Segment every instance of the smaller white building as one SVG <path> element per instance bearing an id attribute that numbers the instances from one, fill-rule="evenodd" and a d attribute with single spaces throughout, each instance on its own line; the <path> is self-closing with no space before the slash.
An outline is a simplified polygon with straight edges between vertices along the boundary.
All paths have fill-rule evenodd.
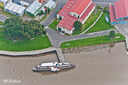
<path id="1" fill-rule="evenodd" d="M 4 6 L 7 4 L 8 0 L 0 0 L 0 3 L 3 3 Z"/>
<path id="2" fill-rule="evenodd" d="M 47 2 L 46 3 L 41 9 L 45 14 L 45 10 L 48 8 L 50 8 L 50 10 L 54 9 L 56 7 L 56 3 L 52 0 L 50 0 Z"/>
<path id="3" fill-rule="evenodd" d="M 26 13 L 34 17 L 38 14 L 39 9 L 42 7 L 42 3 L 40 3 L 36 1 L 35 1 L 26 9 Z"/>
<path id="4" fill-rule="evenodd" d="M 50 0 L 43 6 L 51 9 L 52 9 L 56 7 L 56 3 L 52 0 Z"/>
<path id="5" fill-rule="evenodd" d="M 20 5 L 10 2 L 8 3 L 7 4 L 4 8 L 4 10 L 8 12 L 21 17 L 24 13 L 26 8 L 27 7 L 24 7 Z"/>
<path id="6" fill-rule="evenodd" d="M 20 1 L 20 4 L 25 7 L 27 7 L 31 4 L 29 3 L 24 1 Z"/>

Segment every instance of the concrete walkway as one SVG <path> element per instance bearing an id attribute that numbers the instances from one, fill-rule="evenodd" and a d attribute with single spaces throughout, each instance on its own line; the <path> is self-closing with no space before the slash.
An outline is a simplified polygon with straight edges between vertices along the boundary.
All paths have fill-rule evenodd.
<path id="1" fill-rule="evenodd" d="M 7 51 L 0 50 L 0 55 L 14 56 L 23 56 L 34 55 L 46 53 L 56 51 L 56 48 L 52 47 L 51 47 L 44 49 L 40 50 L 28 51 L 15 52 Z"/>
<path id="2" fill-rule="evenodd" d="M 6 51 L 0 50 L 0 55 L 13 56 L 26 56 L 35 55 L 47 53 L 52 52 L 56 52 L 58 59 L 59 62 L 64 63 L 65 61 L 65 59 L 63 55 L 62 50 L 61 48 L 50 47 L 45 49 L 40 50 L 28 51 L 16 52 Z"/>
<path id="3" fill-rule="evenodd" d="M 122 24 L 124 25 L 120 24 L 117 24 L 119 25 L 115 25 L 115 28 L 125 37 L 126 47 L 128 51 L 128 24 Z M 128 52 L 127 53 L 128 55 Z"/>
<path id="4" fill-rule="evenodd" d="M 5 15 L 0 14 L 0 21 L 4 22 L 8 17 L 4 16 Z"/>
<path id="5" fill-rule="evenodd" d="M 0 27 L 3 27 L 1 24 Z"/>
<path id="6" fill-rule="evenodd" d="M 65 61 L 64 54 L 63 56 L 62 49 L 60 48 L 56 48 L 56 52 L 58 57 L 59 62 L 64 63 Z"/>

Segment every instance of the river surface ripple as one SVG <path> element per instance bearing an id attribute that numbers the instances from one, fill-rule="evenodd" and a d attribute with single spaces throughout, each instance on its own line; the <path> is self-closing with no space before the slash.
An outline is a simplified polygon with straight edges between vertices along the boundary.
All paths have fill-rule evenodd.
<path id="1" fill-rule="evenodd" d="M 39 63 L 44 62 L 57 61 L 57 58 L 55 53 L 50 54 L 46 55 L 35 56 L 31 57 L 25 56 L 27 57 L 12 57 L 0 56 L 0 85 L 128 85 L 128 57 L 126 54 L 125 43 L 116 43 L 114 47 L 109 50 L 109 48 L 100 49 L 92 51 L 86 52 L 74 53 L 70 53 L 64 54 L 66 61 L 70 62 L 71 63 L 76 64 L 76 68 L 68 70 L 61 71 L 57 73 L 47 72 L 40 72 L 40 73 L 31 71 L 33 70 L 31 69 L 39 64 Z"/>

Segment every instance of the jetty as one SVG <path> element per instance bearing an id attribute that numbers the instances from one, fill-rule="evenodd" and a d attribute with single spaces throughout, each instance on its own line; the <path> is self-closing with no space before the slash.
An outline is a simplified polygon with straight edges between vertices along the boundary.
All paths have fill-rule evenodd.
<path id="1" fill-rule="evenodd" d="M 11 56 L 16 56 L 14 57 L 19 56 L 29 56 L 43 54 L 52 52 L 56 52 L 57 57 L 59 62 L 64 63 L 65 61 L 62 51 L 62 49 L 60 48 L 51 47 L 44 49 L 40 50 L 26 51 L 17 52 L 7 51 L 0 50 L 0 55 Z"/>
<path id="2" fill-rule="evenodd" d="M 60 63 L 64 63 L 65 61 L 62 51 L 62 49 L 61 48 L 57 48 L 56 51 L 58 59 Z"/>

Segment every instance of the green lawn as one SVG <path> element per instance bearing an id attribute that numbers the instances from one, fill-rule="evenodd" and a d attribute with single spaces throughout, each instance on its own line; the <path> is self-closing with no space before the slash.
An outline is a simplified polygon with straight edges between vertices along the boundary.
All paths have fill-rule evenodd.
<path id="1" fill-rule="evenodd" d="M 2 7 L 3 9 L 4 5 L 3 3 L 2 3 L 0 3 L 0 7 Z"/>
<path id="2" fill-rule="evenodd" d="M 109 17 L 108 13 L 103 13 L 102 15 L 95 25 L 91 28 L 90 27 L 90 31 L 89 29 L 86 33 L 88 33 L 100 31 L 112 29 L 116 29 L 112 26 L 110 26 L 112 25 L 105 20 L 105 15 L 108 15 Z"/>
<path id="3" fill-rule="evenodd" d="M 94 14 L 94 12 L 92 13 L 85 23 L 84 23 L 82 27 L 82 31 L 80 31 L 76 30 L 73 34 L 73 35 L 77 35 L 81 33 L 91 26 L 96 20 L 99 16 L 101 13 L 101 11 L 98 11 L 97 14 Z"/>
<path id="4" fill-rule="evenodd" d="M 48 26 L 51 28 L 55 30 L 56 32 L 57 30 L 57 26 L 59 22 L 58 19 L 56 19 Z"/>
<path id="5" fill-rule="evenodd" d="M 44 49 L 52 46 L 47 36 L 45 35 L 46 36 L 37 35 L 33 38 L 36 38 L 32 40 L 30 39 L 25 39 L 22 41 L 18 42 L 14 42 L 10 39 L 8 39 L 4 36 L 3 31 L 2 27 L 1 29 L 0 27 L 0 50 L 13 51 L 26 51 L 35 50 Z"/>
<path id="6" fill-rule="evenodd" d="M 67 48 L 78 47 L 79 45 L 82 46 L 86 46 L 100 44 L 107 43 L 116 41 L 120 41 L 125 40 L 125 37 L 119 33 L 117 34 L 116 34 L 114 39 L 112 41 L 109 37 L 109 35 L 96 37 L 89 38 L 77 40 L 70 41 L 64 42 L 61 44 L 61 48 L 64 48 L 62 49 Z M 120 36 L 120 38 L 115 38 L 119 36 Z"/>
<path id="7" fill-rule="evenodd" d="M 47 17 L 47 14 L 45 14 L 40 20 L 40 22 L 44 21 Z"/>
<path id="8" fill-rule="evenodd" d="M 4 8 L 3 10 L 2 8 L 0 13 L 8 17 L 17 16 L 8 12 L 4 11 Z"/>
<path id="9" fill-rule="evenodd" d="M 4 25 L 4 22 L 0 21 L 0 25 Z"/>

